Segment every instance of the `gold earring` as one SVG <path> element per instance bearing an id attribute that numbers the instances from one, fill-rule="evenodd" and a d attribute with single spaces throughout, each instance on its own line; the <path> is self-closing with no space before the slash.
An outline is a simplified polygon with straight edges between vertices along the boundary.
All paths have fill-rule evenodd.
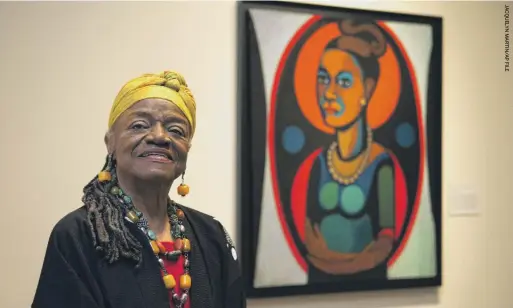
<path id="1" fill-rule="evenodd" d="M 182 180 L 181 184 L 177 187 L 177 193 L 183 197 L 187 195 L 189 192 L 189 187 L 188 185 L 184 183 L 184 178 L 185 170 L 183 174 L 182 172 Z"/>
<path id="2" fill-rule="evenodd" d="M 361 105 L 364 106 L 365 106 L 366 102 L 365 98 L 362 98 L 360 102 Z"/>

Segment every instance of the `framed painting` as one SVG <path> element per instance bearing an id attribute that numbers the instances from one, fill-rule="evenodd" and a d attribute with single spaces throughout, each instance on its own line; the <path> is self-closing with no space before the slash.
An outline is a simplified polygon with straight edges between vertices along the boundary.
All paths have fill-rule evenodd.
<path id="1" fill-rule="evenodd" d="M 244 2 L 238 2 L 239 134 L 239 210 L 241 259 L 248 297 L 254 297 L 434 286 L 441 285 L 441 144 L 442 18 L 281 2 Z"/>

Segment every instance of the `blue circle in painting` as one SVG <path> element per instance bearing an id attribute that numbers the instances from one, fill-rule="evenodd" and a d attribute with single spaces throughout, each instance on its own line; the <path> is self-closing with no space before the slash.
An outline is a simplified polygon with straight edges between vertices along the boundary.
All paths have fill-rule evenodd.
<path id="1" fill-rule="evenodd" d="M 404 148 L 408 148 L 410 147 L 415 143 L 416 139 L 414 128 L 408 123 L 402 123 L 397 127 L 396 132 L 396 138 L 397 142 L 400 146 Z"/>
<path id="2" fill-rule="evenodd" d="M 305 143 L 305 138 L 304 134 L 302 130 L 296 126 L 290 126 L 285 129 L 283 133 L 282 142 L 283 146 L 288 153 L 294 154 L 298 153 L 303 147 Z"/>

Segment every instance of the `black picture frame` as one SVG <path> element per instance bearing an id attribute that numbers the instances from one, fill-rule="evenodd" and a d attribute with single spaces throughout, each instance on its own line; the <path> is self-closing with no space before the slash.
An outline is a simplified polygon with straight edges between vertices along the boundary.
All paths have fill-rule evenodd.
<path id="1" fill-rule="evenodd" d="M 442 17 L 364 10 L 358 9 L 272 1 L 239 1 L 237 5 L 238 22 L 237 29 L 238 116 L 237 153 L 237 201 L 238 245 L 244 280 L 244 285 L 248 298 L 254 298 L 359 291 L 397 289 L 421 287 L 434 287 L 442 285 L 442 171 L 442 37 L 443 21 Z M 263 94 L 263 81 L 251 76 L 260 62 L 255 56 L 249 54 L 251 41 L 254 36 L 250 24 L 249 11 L 253 9 L 267 9 L 279 12 L 294 12 L 314 14 L 330 17 L 354 15 L 384 21 L 393 21 L 429 25 L 432 29 L 432 48 L 428 78 L 429 85 L 426 112 L 427 119 L 424 124 L 426 138 L 429 142 L 425 160 L 430 165 L 428 178 L 435 233 L 436 265 L 436 273 L 433 277 L 409 279 L 377 280 L 366 280 L 348 284 L 334 283 L 325 283 L 264 287 L 255 287 L 254 283 L 257 241 L 260 222 L 260 209 L 263 174 L 260 170 L 265 162 L 264 151 L 268 136 L 264 133 L 267 120 L 266 110 L 256 107 L 256 101 L 265 101 Z"/>

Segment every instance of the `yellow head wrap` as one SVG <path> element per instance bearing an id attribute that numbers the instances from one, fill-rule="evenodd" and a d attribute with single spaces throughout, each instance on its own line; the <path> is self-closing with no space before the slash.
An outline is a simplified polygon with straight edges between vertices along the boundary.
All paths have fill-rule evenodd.
<path id="1" fill-rule="evenodd" d="M 120 115 L 136 103 L 144 99 L 151 98 L 159 98 L 167 100 L 174 104 L 184 113 L 192 128 L 191 139 L 194 134 L 196 123 L 196 107 L 195 100 L 183 76 L 177 72 L 171 71 L 165 71 L 158 74 L 145 74 L 139 77 L 132 79 L 123 86 L 116 97 L 110 112 L 108 127 L 111 128 Z"/>

